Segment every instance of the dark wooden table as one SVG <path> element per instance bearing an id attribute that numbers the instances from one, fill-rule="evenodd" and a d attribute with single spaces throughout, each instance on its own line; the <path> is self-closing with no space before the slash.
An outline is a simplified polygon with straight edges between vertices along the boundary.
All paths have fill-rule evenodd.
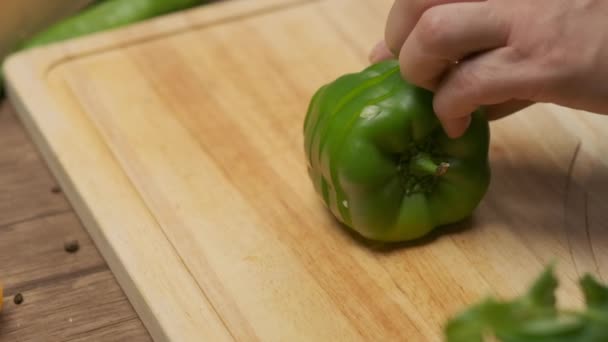
<path id="1" fill-rule="evenodd" d="M 15 114 L 10 104 L 5 101 L 0 104 L 0 281 L 4 286 L 4 307 L 0 315 L 0 342 L 40 341 L 152 341 L 149 335 L 76 215 L 47 168 Z M 74 240 L 78 241 L 79 249 L 74 252 L 66 252 L 65 243 Z M 24 299 L 20 304 L 16 304 L 15 297 Z"/>

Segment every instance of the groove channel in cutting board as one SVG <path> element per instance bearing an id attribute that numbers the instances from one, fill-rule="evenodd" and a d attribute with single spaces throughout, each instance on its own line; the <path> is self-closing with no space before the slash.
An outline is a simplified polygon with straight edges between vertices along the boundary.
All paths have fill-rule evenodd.
<path id="1" fill-rule="evenodd" d="M 97 201 L 86 180 L 97 172 L 87 168 L 87 176 L 69 162 L 74 156 L 66 152 L 67 139 L 52 140 L 58 125 L 88 120 L 98 131 L 86 139 L 74 132 L 73 143 L 93 141 L 106 146 L 114 161 L 129 181 L 114 182 L 107 187 L 132 187 L 138 196 L 129 196 L 133 208 L 144 207 L 150 212 L 128 218 L 150 229 L 159 229 L 179 259 L 179 270 L 157 270 L 166 277 L 193 278 L 195 285 L 184 289 L 202 309 L 193 322 L 175 322 L 142 286 L 142 298 L 131 292 L 131 296 L 152 310 L 145 324 L 158 327 L 160 339 L 184 335 L 194 340 L 211 335 L 210 327 L 225 326 L 236 340 L 389 340 L 440 341 L 443 323 L 452 314 L 492 291 L 506 297 L 521 294 L 546 263 L 557 258 L 562 285 L 558 295 L 563 304 L 581 303 L 575 277 L 586 270 L 606 276 L 608 260 L 605 209 L 601 194 L 608 189 L 606 162 L 598 161 L 607 145 L 601 139 L 608 127 L 603 119 L 552 106 L 534 106 L 516 116 L 493 124 L 492 160 L 494 173 L 490 191 L 471 221 L 466 222 L 427 242 L 381 251 L 371 248 L 340 228 L 323 207 L 308 180 L 304 164 L 301 129 L 309 98 L 319 86 L 345 73 L 356 71 L 367 65 L 367 51 L 383 33 L 385 17 L 393 1 L 335 0 L 286 1 L 266 0 L 258 6 L 243 0 L 173 16 L 124 32 L 118 44 L 108 44 L 113 35 L 99 37 L 99 48 L 89 46 L 81 55 L 77 43 L 65 45 L 65 55 L 49 48 L 49 61 L 58 61 L 47 76 L 45 68 L 39 78 L 59 106 L 54 122 L 18 91 L 15 96 L 26 104 L 20 113 L 46 136 L 39 144 L 51 161 L 56 155 L 62 166 L 54 169 L 60 178 L 77 185 L 72 201 L 95 212 Z M 118 280 L 145 279 L 146 268 L 116 267 Z M 130 264 L 127 247 L 110 240 L 108 248 L 119 251 L 116 263 Z M 115 235 L 115 226 L 89 225 L 90 230 Z M 25 91 L 25 83 L 9 72 L 17 90 Z M 184 302 L 184 295 L 165 291 L 169 299 Z M 212 20 L 223 9 L 236 15 Z M 13 69 L 24 71 L 28 54 Z M 238 6 L 251 6 L 251 11 L 237 11 Z M 214 331 L 219 340 L 221 327 Z M 178 327 L 189 330 L 180 335 Z"/>
<path id="2" fill-rule="evenodd" d="M 379 334 L 396 337 L 407 332 L 412 337 L 413 326 L 407 329 L 409 319 L 399 306 L 388 300 L 369 301 L 368 296 L 380 299 L 395 288 L 389 281 L 385 290 L 371 279 L 365 279 L 365 270 L 347 255 L 341 256 L 338 249 L 325 247 L 323 240 L 309 238 L 310 243 L 305 243 L 307 235 L 321 233 L 331 224 L 324 215 L 320 223 L 306 221 L 318 211 L 316 203 L 301 197 L 286 185 L 279 171 L 267 166 L 274 158 L 285 158 L 293 167 L 289 177 L 305 177 L 297 160 L 299 148 L 297 132 L 284 129 L 301 120 L 302 112 L 289 108 L 282 109 L 281 101 L 271 94 L 270 103 L 255 103 L 264 93 L 252 94 L 237 102 L 231 96 L 242 96 L 244 89 L 233 91 L 227 79 L 238 64 L 229 64 L 215 76 L 210 68 L 205 79 L 223 79 L 229 86 L 217 85 L 217 100 L 210 95 L 195 108 L 180 105 L 181 101 L 156 101 L 157 93 L 163 99 L 179 94 L 191 98 L 199 96 L 189 69 L 180 74 L 180 57 L 174 53 L 176 45 L 190 46 L 201 41 L 230 41 L 224 37 L 214 38 L 216 34 L 241 36 L 248 33 L 249 40 L 255 40 L 250 28 L 240 26 L 210 28 L 192 38 L 187 34 L 174 39 L 194 39 L 171 46 L 172 42 L 150 43 L 152 48 L 170 53 L 160 55 L 157 62 L 174 60 L 171 78 L 149 85 L 142 82 L 123 88 L 103 83 L 101 75 L 117 73 L 128 79 L 140 79 L 140 70 L 163 70 L 161 65 L 132 64 L 116 70 L 116 64 L 99 58 L 77 63 L 85 66 L 71 68 L 74 75 L 86 75 L 87 71 L 95 70 L 88 82 L 77 82 L 65 71 L 73 92 L 79 97 L 101 130 L 175 246 L 185 256 L 184 260 L 236 336 L 244 338 L 253 334 L 266 338 L 292 337 L 328 339 L 360 334 L 370 339 Z M 251 79 L 251 84 L 263 89 L 265 76 L 257 74 L 247 75 L 247 68 L 241 68 L 240 78 Z M 147 106 L 133 109 L 126 117 L 117 108 L 127 105 L 134 98 L 140 98 Z M 256 65 L 255 52 L 241 45 L 240 49 L 252 65 Z M 266 116 L 275 121 L 247 120 L 244 114 L 251 119 L 265 115 L 282 115 L 287 122 L 281 123 L 278 117 Z M 168 89 L 161 84 L 182 84 L 166 97 L 161 94 Z M 365 282 L 369 284 L 355 293 L 347 290 Z M 205 54 L 213 56 L 213 46 L 205 44 Z M 135 55 L 144 45 L 126 53 Z M 101 95 L 100 89 L 115 88 L 111 91 Z M 271 25 L 281 25 L 273 15 Z M 264 25 L 264 17 L 252 25 Z M 286 15 L 285 24 L 296 19 Z M 254 133 L 258 138 L 248 136 L 244 132 Z M 296 99 L 283 98 L 288 104 Z M 189 194 L 175 197 L 174 192 Z M 315 334 L 310 336 L 303 335 L 303 331 Z M 368 323 L 361 326 L 361 317 Z M 192 117 L 180 117 L 186 112 Z M 339 261 L 327 264 L 324 260 Z M 292 248 L 300 243 L 303 248 Z M 97 106 L 99 99 L 105 105 Z"/>

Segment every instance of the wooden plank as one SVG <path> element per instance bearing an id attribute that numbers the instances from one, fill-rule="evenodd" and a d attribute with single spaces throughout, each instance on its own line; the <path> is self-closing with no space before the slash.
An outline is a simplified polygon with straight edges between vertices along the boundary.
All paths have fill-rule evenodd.
<path id="1" fill-rule="evenodd" d="M 66 278 L 74 277 L 79 274 L 108 268 L 73 212 L 48 216 L 17 224 L 0 228 L 0 274 L 5 287 L 5 295 L 10 296 L 23 289 L 37 286 L 41 283 L 51 283 Z M 80 248 L 75 254 L 67 253 L 64 249 L 64 242 L 75 239 L 79 242 Z"/>
<path id="2" fill-rule="evenodd" d="M 366 50 L 383 32 L 382 22 L 393 1 L 314 0 L 290 1 L 266 0 L 258 2 L 238 1 L 188 12 L 114 32 L 26 53 L 12 60 L 8 66 L 11 94 L 25 123 L 108 261 L 155 337 L 183 341 L 207 339 L 268 340 L 439 340 L 447 317 L 490 292 L 509 297 L 522 293 L 549 261 L 559 259 L 560 302 L 570 306 L 582 302 L 575 279 L 585 270 L 605 276 L 608 236 L 604 221 L 607 165 L 599 158 L 608 145 L 602 138 L 608 129 L 607 121 L 588 121 L 585 113 L 569 110 L 562 116 L 557 108 L 541 105 L 494 124 L 491 154 L 494 176 L 492 187 L 473 219 L 415 244 L 404 244 L 388 250 L 374 250 L 343 230 L 325 210 L 310 185 L 302 152 L 301 126 L 310 97 L 323 83 L 366 66 Z"/>
<path id="3" fill-rule="evenodd" d="M 21 127 L 12 108 L 6 101 L 0 104 L 0 147 L 2 151 L 0 155 L 0 208 L 0 226 L 47 215 L 68 211 L 70 207 L 64 196 L 60 196 L 52 190 L 57 184 L 46 166 L 42 163 L 42 159 L 33 147 L 27 134 Z"/>
<path id="4" fill-rule="evenodd" d="M 64 340 L 48 336 L 48 325 L 65 320 L 64 314 L 54 314 L 58 307 L 64 307 L 74 291 L 83 293 L 88 297 L 104 298 L 108 294 L 113 300 L 113 304 L 108 304 L 105 313 L 98 315 L 81 315 L 80 320 L 71 322 L 71 329 L 81 331 L 73 336 L 73 340 L 96 340 L 121 341 L 125 339 L 137 341 L 151 341 L 150 337 L 116 282 L 107 280 L 104 286 L 73 289 L 69 286 L 56 287 L 63 283 L 77 283 L 79 279 L 85 278 L 101 272 L 107 275 L 108 268 L 74 213 L 70 209 L 62 193 L 51 190 L 50 184 L 56 184 L 27 137 L 23 128 L 14 116 L 10 105 L 4 103 L 0 112 L 0 140 L 11 143 L 0 144 L 0 157 L 1 163 L 0 180 L 14 179 L 19 175 L 38 174 L 37 178 L 45 180 L 40 191 L 38 182 L 18 182 L 4 187 L 2 201 L 8 199 L 21 206 L 25 203 L 30 204 L 22 211 L 4 210 L 4 223 L 0 228 L 0 280 L 5 287 L 3 300 L 6 312 L 0 315 L 0 341 L 49 341 Z M 84 300 L 68 304 L 72 312 L 88 312 L 90 301 Z M 25 293 L 25 301 L 30 302 L 29 294 L 34 294 L 37 301 L 16 307 L 12 302 L 17 293 Z M 111 324 L 91 328 L 91 322 L 113 320 L 117 309 L 124 317 Z M 79 250 L 71 255 L 64 250 L 64 243 L 69 240 L 78 240 Z M 49 210 L 48 203 L 60 203 L 65 209 Z M 52 201 L 37 201 L 33 196 L 47 196 Z M 43 313 L 46 308 L 52 315 L 45 318 Z M 0 201 L 0 207 L 5 208 L 10 206 Z"/>
<path id="5" fill-rule="evenodd" d="M 124 341 L 135 342 L 146 342 L 151 341 L 151 337 L 147 334 L 141 321 L 137 318 L 133 318 L 131 319 L 91 330 L 82 333 L 65 340 L 65 342 L 80 342 L 97 341 L 120 342 Z"/>
<path id="6" fill-rule="evenodd" d="M 152 341 L 147 333 L 109 270 L 104 270 L 78 277 L 69 278 L 31 288 L 21 292 L 23 296 L 23 302 L 18 306 L 9 298 L 5 298 L 5 306 L 4 311 L 0 317 L 0 335 L 3 341 L 30 341 L 34 342 L 41 341 L 57 342 L 61 341 L 96 340 L 103 337 L 103 341 L 124 341 L 128 338 L 135 341 Z"/>

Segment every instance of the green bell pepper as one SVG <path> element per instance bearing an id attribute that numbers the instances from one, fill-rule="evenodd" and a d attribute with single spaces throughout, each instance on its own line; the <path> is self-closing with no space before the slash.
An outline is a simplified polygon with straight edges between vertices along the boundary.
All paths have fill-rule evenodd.
<path id="1" fill-rule="evenodd" d="M 398 61 L 390 60 L 372 65 L 358 73 L 347 74 L 322 87 L 314 94 L 308 107 L 304 124 L 304 148 L 308 166 L 308 173 L 316 191 L 325 205 L 339 221 L 367 239 L 382 242 L 394 242 L 412 240 L 425 236 L 437 227 L 458 222 L 470 216 L 487 192 L 491 175 L 488 157 L 490 136 L 489 125 L 481 109 L 472 113 L 472 122 L 466 133 L 461 138 L 451 139 L 445 134 L 433 110 L 431 92 L 410 84 L 401 77 Z"/>

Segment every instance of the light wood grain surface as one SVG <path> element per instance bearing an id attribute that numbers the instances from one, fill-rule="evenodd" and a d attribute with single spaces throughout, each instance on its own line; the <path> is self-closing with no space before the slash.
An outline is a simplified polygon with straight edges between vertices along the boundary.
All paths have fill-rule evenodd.
<path id="1" fill-rule="evenodd" d="M 310 96 L 324 83 L 367 66 L 367 50 L 382 36 L 384 20 L 392 1 L 336 0 L 251 1 L 235 0 L 175 15 L 126 29 L 23 54 L 8 64 L 11 96 L 39 147 L 101 251 L 155 339 L 159 341 L 239 340 L 340 341 L 439 341 L 446 318 L 490 293 L 508 297 L 521 294 L 549 261 L 558 260 L 559 302 L 568 306 L 581 304 L 576 278 L 587 270 L 606 280 L 608 260 L 605 194 L 608 187 L 603 138 L 608 130 L 607 118 L 542 104 L 493 124 L 491 155 L 493 178 L 489 193 L 471 219 L 420 242 L 377 251 L 342 229 L 321 205 L 308 180 L 302 152 L 301 127 Z"/>
<path id="2" fill-rule="evenodd" d="M 0 281 L 5 287 L 1 297 L 4 308 L 0 315 L 0 341 L 38 342 L 81 341 L 151 341 L 150 337 L 77 217 L 41 159 L 9 104 L 5 102 L 0 105 L 0 186 L 3 190 L 0 195 Z M 77 239 L 79 246 L 77 253 L 67 253 L 64 249 L 64 242 Z M 14 304 L 14 299 L 20 293 L 24 301 L 19 305 Z"/>

